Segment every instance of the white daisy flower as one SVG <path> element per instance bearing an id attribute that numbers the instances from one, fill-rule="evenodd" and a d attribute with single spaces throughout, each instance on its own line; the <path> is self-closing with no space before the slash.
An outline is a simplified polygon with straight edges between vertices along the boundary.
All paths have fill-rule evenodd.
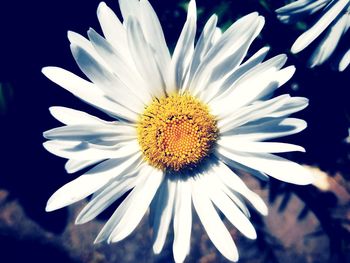
<path id="1" fill-rule="evenodd" d="M 278 17 L 281 21 L 286 23 L 295 22 L 303 18 L 318 12 L 322 13 L 316 23 L 300 36 L 296 40 L 291 48 L 291 53 L 297 53 L 303 50 L 319 37 L 322 38 L 315 51 L 313 52 L 309 61 L 309 66 L 312 67 L 322 64 L 331 57 L 343 35 L 347 32 L 350 26 L 350 0 L 297 0 L 276 10 Z M 342 57 L 338 65 L 338 71 L 344 71 L 350 62 L 350 48 Z"/>
<path id="2" fill-rule="evenodd" d="M 64 207 L 92 195 L 90 202 L 78 215 L 75 223 L 82 224 L 93 219 L 127 191 L 132 190 L 107 222 L 95 241 L 117 242 L 128 236 L 136 227 L 150 206 L 154 243 L 153 248 L 155 253 L 161 253 L 171 221 L 174 229 L 173 253 L 176 262 L 182 262 L 189 252 L 192 220 L 192 204 L 214 246 L 228 259 L 238 261 L 238 252 L 230 234 L 218 215 L 218 209 L 248 238 L 255 239 L 257 234 L 249 220 L 249 213 L 242 197 L 263 215 L 267 215 L 267 207 L 259 196 L 247 188 L 236 172 L 246 171 L 264 179 L 269 175 L 283 181 L 302 185 L 311 183 L 312 177 L 302 166 L 273 154 L 294 151 L 305 151 L 300 146 L 283 143 L 263 141 L 297 133 L 306 127 L 305 121 L 287 116 L 306 107 L 309 100 L 299 97 L 291 97 L 287 94 L 271 98 L 271 93 L 291 78 L 295 70 L 294 66 L 282 68 L 286 62 L 286 55 L 279 55 L 263 62 L 269 48 L 263 48 L 242 63 L 250 45 L 263 28 L 264 18 L 255 13 L 242 17 L 223 33 L 217 26 L 217 18 L 214 14 L 206 24 L 196 44 L 196 5 L 194 0 L 189 3 L 187 19 L 173 53 L 169 53 L 158 18 L 147 0 L 119 0 L 123 22 L 102 2 L 96 11 L 105 37 L 90 29 L 88 33 L 89 40 L 73 32 L 68 33 L 73 55 L 80 68 L 90 81 L 85 80 L 63 69 L 55 67 L 47 67 L 42 70 L 47 77 L 79 98 L 109 115 L 114 121 L 106 121 L 77 110 L 61 107 L 50 107 L 51 114 L 65 125 L 43 133 L 48 140 L 43 146 L 53 154 L 68 159 L 66 166 L 67 173 L 74 173 L 90 166 L 95 166 L 76 179 L 65 185 L 52 195 L 45 210 L 50 211 Z"/>

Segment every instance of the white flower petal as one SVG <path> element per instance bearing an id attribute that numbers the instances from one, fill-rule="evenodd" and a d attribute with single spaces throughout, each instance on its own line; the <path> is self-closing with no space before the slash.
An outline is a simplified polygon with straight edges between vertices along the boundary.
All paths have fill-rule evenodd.
<path id="1" fill-rule="evenodd" d="M 218 177 L 227 187 L 235 192 L 240 194 L 245 198 L 253 205 L 255 209 L 263 215 L 267 215 L 268 211 L 268 209 L 266 205 L 262 199 L 255 193 L 249 189 L 241 179 L 230 169 L 223 163 L 219 161 L 217 166 L 212 167 L 217 172 L 215 173 Z"/>
<path id="2" fill-rule="evenodd" d="M 154 205 L 154 210 L 153 229 L 154 233 L 153 240 L 154 238 L 153 249 L 154 253 L 158 254 L 162 251 L 166 238 L 169 227 L 172 217 L 174 204 L 174 200 L 176 184 L 173 180 L 165 179 L 162 183 L 155 198 L 156 202 Z"/>
<path id="3" fill-rule="evenodd" d="M 219 96 L 211 101 L 209 104 L 213 110 L 213 114 L 219 116 L 224 116 L 237 109 L 263 97 L 277 88 L 290 78 L 294 72 L 294 67 L 288 67 L 279 71 L 278 70 L 285 64 L 287 57 L 284 55 L 279 55 L 263 63 L 258 65 L 244 75 L 239 79 L 229 88 Z"/>
<path id="4" fill-rule="evenodd" d="M 75 45 L 71 44 L 71 50 L 74 58 L 79 67 L 89 79 L 97 85 L 108 97 L 131 111 L 138 113 L 142 112 L 144 108 L 144 104 L 139 99 L 128 92 L 127 88 L 123 82 L 115 75 L 102 65 L 97 62 L 87 51 L 80 47 Z"/>
<path id="5" fill-rule="evenodd" d="M 188 70 L 189 64 L 194 51 L 194 40 L 196 32 L 196 16 L 197 18 L 196 9 L 196 4 L 194 0 L 191 0 L 189 4 L 188 9 L 187 19 L 178 40 L 172 57 L 170 73 L 170 77 L 171 79 L 167 88 L 167 92 L 171 93 L 178 90 L 183 88 L 184 78 L 185 80 L 185 75 Z"/>
<path id="6" fill-rule="evenodd" d="M 327 32 L 322 41 L 315 50 L 312 55 L 309 62 L 309 66 L 312 67 L 322 64 L 324 62 L 332 55 L 336 48 L 340 39 L 345 32 L 344 31 L 346 28 L 347 16 L 343 15 L 334 25 L 330 26 L 330 27 Z"/>
<path id="7" fill-rule="evenodd" d="M 54 106 L 49 108 L 51 115 L 56 119 L 62 123 L 66 125 L 79 125 L 77 124 L 84 125 L 95 125 L 102 124 L 106 123 L 102 120 L 96 117 L 84 112 L 77 110 L 65 107 Z"/>
<path id="8" fill-rule="evenodd" d="M 184 262 L 185 258 L 189 252 L 190 248 L 191 233 L 192 223 L 192 205 L 191 198 L 192 184 L 192 180 L 178 180 L 177 185 L 175 198 L 174 219 L 173 223 L 174 225 L 174 236 L 173 251 L 175 262 Z"/>
<path id="9" fill-rule="evenodd" d="M 227 131 L 243 125 L 252 121 L 259 119 L 268 117 L 272 114 L 277 110 L 284 106 L 290 98 L 290 96 L 285 94 L 266 101 L 261 102 L 257 102 L 251 105 L 244 107 L 233 113 L 224 117 L 218 121 L 218 127 L 221 133 L 225 133 Z"/>
<path id="10" fill-rule="evenodd" d="M 203 178 L 203 183 L 208 192 L 209 197 L 215 205 L 225 216 L 242 234 L 251 239 L 256 239 L 257 235 L 255 230 L 253 226 L 249 220 L 240 210 L 233 202 L 222 190 L 221 182 L 216 177 L 216 172 L 214 176 L 212 172 L 208 172 Z"/>
<path id="11" fill-rule="evenodd" d="M 124 21 L 125 21 L 131 16 L 133 16 L 138 15 L 139 9 L 139 1 L 137 0 L 118 0 L 121 13 L 123 17 Z"/>
<path id="12" fill-rule="evenodd" d="M 94 159 L 96 160 L 114 158 L 121 158 L 135 154 L 139 154 L 140 150 L 138 143 L 135 140 L 121 143 L 115 146 L 109 147 L 105 147 L 98 145 L 86 142 L 68 141 L 50 140 L 43 143 L 44 148 L 48 151 L 55 155 L 68 159 L 81 160 L 90 160 Z"/>
<path id="13" fill-rule="evenodd" d="M 260 64 L 265 58 L 269 50 L 269 47 L 266 47 L 262 48 L 246 61 L 238 67 L 225 79 L 223 81 L 220 86 L 219 95 L 227 90 L 234 83 L 246 73 L 256 66 Z"/>
<path id="14" fill-rule="evenodd" d="M 140 221 L 148 208 L 158 188 L 162 181 L 164 176 L 162 171 L 151 168 L 151 172 L 146 176 L 144 181 L 138 183 L 133 190 L 118 208 L 106 224 L 98 236 L 95 242 L 97 242 L 103 237 L 108 235 L 108 242 L 117 242 L 123 239 L 131 233 L 135 229 L 137 225 Z"/>
<path id="15" fill-rule="evenodd" d="M 218 142 L 219 145 L 225 148 L 231 149 L 235 151 L 247 152 L 254 153 L 276 153 L 289 152 L 298 151 L 305 152 L 305 149 L 302 147 L 297 145 L 285 143 L 271 142 L 259 142 L 245 141 L 239 138 L 231 137 L 222 137 Z"/>
<path id="16" fill-rule="evenodd" d="M 298 38 L 294 43 L 292 47 L 291 48 L 291 52 L 293 53 L 297 53 L 304 49 L 306 47 L 318 37 L 331 23 L 348 4 L 350 0 L 338 0 L 340 1 L 335 1 L 330 4 L 325 11 L 325 12 L 317 22 L 309 29 L 300 36 Z"/>
<path id="17" fill-rule="evenodd" d="M 229 232 L 221 220 L 208 196 L 205 188 L 201 184 L 199 177 L 194 183 L 193 187 L 192 196 L 194 206 L 199 218 L 203 225 L 210 239 L 223 256 L 232 261 L 238 261 L 238 252 L 233 240 Z"/>
<path id="18" fill-rule="evenodd" d="M 338 67 L 339 71 L 343 71 L 347 68 L 350 63 L 350 48 L 344 55 L 341 60 Z"/>
<path id="19" fill-rule="evenodd" d="M 83 160 L 76 160 L 70 159 L 66 162 L 65 167 L 67 173 L 74 173 L 79 171 L 88 167 L 96 164 L 103 161 L 105 159 Z"/>
<path id="20" fill-rule="evenodd" d="M 165 85 L 165 81 L 161 73 L 159 66 L 156 61 L 151 48 L 146 40 L 140 24 L 134 17 L 129 17 L 126 22 L 128 43 L 131 55 L 138 70 L 140 74 L 148 85 L 149 90 L 151 91 L 153 96 L 160 97 L 164 95 Z"/>
<path id="21" fill-rule="evenodd" d="M 268 117 L 278 118 L 287 116 L 291 114 L 302 110 L 308 106 L 309 102 L 310 101 L 306 98 L 302 97 L 291 97 L 284 105 L 277 110 L 272 113 L 268 114 Z"/>
<path id="22" fill-rule="evenodd" d="M 133 165 L 137 160 L 140 156 L 135 156 L 131 158 L 127 157 L 118 159 L 114 159 L 108 160 L 96 166 L 87 172 L 76 179 L 68 183 L 56 191 L 50 198 L 47 203 L 46 211 L 52 211 L 69 205 L 83 199 L 99 189 L 109 182 L 111 179 L 119 176 L 123 173 L 128 172 L 131 168 L 134 169 Z"/>
<path id="23" fill-rule="evenodd" d="M 130 62 L 133 62 L 130 58 L 127 44 L 126 31 L 122 24 L 118 18 L 112 10 L 103 2 L 101 2 L 98 7 L 97 12 L 98 19 L 102 29 L 103 33 L 107 40 L 115 49 L 119 51 L 123 58 Z"/>
<path id="24" fill-rule="evenodd" d="M 143 31 L 146 39 L 151 48 L 154 52 L 154 55 L 160 70 L 162 73 L 164 79 L 166 79 L 171 61 L 171 57 L 166 43 L 162 28 L 158 18 L 155 12 L 150 4 L 147 0 L 140 0 L 140 19 Z"/>
<path id="25" fill-rule="evenodd" d="M 189 82 L 191 82 L 194 75 L 203 59 L 212 46 L 212 41 L 216 31 L 217 17 L 214 13 L 207 22 L 196 44 L 191 63 L 190 67 L 189 76 Z M 190 89 L 191 91 L 191 87 L 184 86 L 183 89 Z"/>
<path id="26" fill-rule="evenodd" d="M 76 46 L 78 46 L 85 50 L 100 64 L 109 69 L 108 65 L 105 62 L 96 51 L 90 41 L 81 35 L 77 33 L 72 31 L 68 31 L 67 35 L 70 42 L 72 44 Z"/>
<path id="27" fill-rule="evenodd" d="M 120 52 L 115 49 L 102 37 L 96 32 L 92 29 L 89 29 L 88 34 L 90 40 L 93 45 L 102 58 L 104 59 L 109 66 L 113 72 L 123 83 L 126 88 L 135 96 L 145 104 L 148 104 L 152 99 L 151 95 L 148 90 L 146 85 L 135 69 L 133 65 L 133 61 L 125 61 Z"/>
<path id="28" fill-rule="evenodd" d="M 101 138 L 102 139 L 111 137 L 115 137 L 117 135 L 121 135 L 121 133 L 117 127 L 117 125 L 113 126 L 114 125 L 88 124 L 82 124 L 80 125 L 72 125 L 64 126 L 52 129 L 44 132 L 43 135 L 46 139 L 59 140 L 85 141 L 90 141 L 97 138 Z M 130 132 L 134 132 L 131 134 L 134 135 L 132 138 L 136 139 L 136 130 L 134 127 L 130 127 Z"/>
<path id="29" fill-rule="evenodd" d="M 260 27 L 261 23 L 263 23 L 262 18 L 257 15 L 257 13 L 252 13 L 240 19 L 233 24 L 232 24 L 230 28 L 225 31 L 218 41 L 208 52 L 201 63 L 198 67 L 196 72 L 191 82 L 188 84 L 192 86 L 192 92 L 195 96 L 201 89 L 201 83 L 208 83 L 208 79 L 210 76 L 214 67 L 219 63 L 226 59 L 231 55 L 233 51 L 240 47 L 240 43 L 244 43 L 252 37 L 251 32 L 256 32 L 256 28 Z"/>
<path id="30" fill-rule="evenodd" d="M 311 184 L 314 179 L 310 172 L 299 164 L 293 162 L 288 160 L 281 157 L 276 156 L 272 154 L 262 153 L 255 153 L 253 154 L 240 152 L 240 153 L 230 150 L 219 148 L 218 152 L 226 157 L 236 161 L 254 169 L 260 170 L 273 177 L 279 180 L 286 182 L 301 185 Z"/>
<path id="31" fill-rule="evenodd" d="M 306 16 L 311 15 L 323 8 L 332 0 L 299 0 L 294 2 L 293 2 L 282 7 L 276 10 L 278 17 L 281 21 L 285 23 L 289 23 L 296 20 Z"/>
<path id="32" fill-rule="evenodd" d="M 223 135 L 228 136 L 234 136 L 237 138 L 241 138 L 244 140 L 259 141 L 277 138 L 298 133 L 303 130 L 307 127 L 307 123 L 302 120 L 294 118 L 281 118 L 271 119 L 267 118 L 267 120 L 263 119 L 252 124 L 248 124 L 231 130 L 227 132 L 223 133 Z"/>
<path id="33" fill-rule="evenodd" d="M 138 118 L 138 115 L 122 106 L 113 102 L 105 97 L 105 94 L 92 83 L 85 80 L 66 70 L 56 67 L 46 67 L 42 69 L 42 73 L 48 78 L 82 100 L 88 103 L 110 115 L 114 117 L 123 119 L 132 122 L 136 122 Z"/>
<path id="34" fill-rule="evenodd" d="M 116 179 L 111 182 L 98 194 L 93 196 L 89 203 L 84 207 L 78 215 L 75 222 L 77 224 L 82 224 L 87 222 L 93 219 L 113 203 L 128 191 L 136 186 L 142 179 L 144 176 L 144 166 L 134 170 L 127 174 L 123 174 Z"/>

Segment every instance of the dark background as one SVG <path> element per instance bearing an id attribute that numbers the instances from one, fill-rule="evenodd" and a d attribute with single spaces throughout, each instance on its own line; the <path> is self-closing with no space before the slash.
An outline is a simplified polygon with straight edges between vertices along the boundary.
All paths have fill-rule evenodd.
<path id="1" fill-rule="evenodd" d="M 104 118 L 109 118 L 96 110 L 86 105 L 44 77 L 40 69 L 45 66 L 60 66 L 82 76 L 70 53 L 66 30 L 71 30 L 84 34 L 90 26 L 101 33 L 95 12 L 100 0 L 65 0 L 29 1 L 21 0 L 7 1 L 1 0 L 0 5 L 0 160 L 0 262 L 125 262 L 167 262 L 172 260 L 170 241 L 161 256 L 155 257 L 151 253 L 150 233 L 145 222 L 134 232 L 139 232 L 119 244 L 93 246 L 92 241 L 108 215 L 108 211 L 94 222 L 83 226 L 72 226 L 75 214 L 82 204 L 50 213 L 44 211 L 46 201 L 54 191 L 78 175 L 68 175 L 64 170 L 64 160 L 50 154 L 44 150 L 42 132 L 59 125 L 50 115 L 48 110 L 49 106 L 66 106 L 86 111 Z M 252 219 L 260 235 L 256 242 L 247 241 L 232 229 L 232 234 L 238 243 L 243 262 L 345 262 L 349 259 L 349 224 L 350 216 L 349 201 L 350 177 L 349 145 L 345 142 L 350 124 L 349 68 L 342 73 L 330 70 L 331 65 L 327 64 L 311 70 L 305 66 L 311 48 L 297 56 L 289 54 L 289 48 L 306 24 L 292 25 L 283 25 L 276 19 L 274 10 L 288 2 L 281 0 L 222 0 L 216 1 L 198 0 L 198 32 L 202 29 L 205 22 L 213 12 L 219 15 L 219 25 L 225 28 L 239 17 L 255 10 L 266 17 L 266 24 L 260 36 L 252 46 L 250 53 L 267 44 L 272 47 L 268 57 L 285 52 L 289 55 L 288 64 L 295 64 L 297 71 L 293 78 L 279 92 L 310 98 L 310 107 L 295 115 L 308 121 L 308 128 L 300 134 L 282 140 L 305 146 L 306 154 L 289 154 L 288 158 L 313 167 L 318 174 L 320 168 L 330 186 L 322 190 L 316 186 L 298 187 L 284 184 L 273 180 L 267 185 L 261 184 L 247 177 L 247 184 L 254 188 L 268 201 L 272 211 L 266 220 L 253 213 Z M 173 49 L 186 17 L 185 1 L 173 1 L 150 0 L 161 21 L 169 47 Z M 212 246 L 197 221 L 194 225 L 194 234 L 189 262 L 218 262 L 225 261 Z M 119 12 L 117 0 L 105 1 L 114 11 Z M 305 237 L 312 234 L 316 245 L 305 244 Z M 288 239 L 293 231 L 300 231 L 300 236 L 294 237 L 293 242 Z"/>

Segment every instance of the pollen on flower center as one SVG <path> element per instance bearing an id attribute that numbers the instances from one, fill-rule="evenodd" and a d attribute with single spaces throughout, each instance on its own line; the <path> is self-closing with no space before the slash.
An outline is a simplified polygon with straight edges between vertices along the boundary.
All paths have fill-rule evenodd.
<path id="1" fill-rule="evenodd" d="M 192 166 L 197 164 L 210 153 L 211 148 L 217 137 L 216 119 L 210 113 L 208 107 L 197 99 L 187 94 L 181 95 L 176 94 L 166 97 L 160 99 L 156 99 L 148 106 L 140 117 L 137 128 L 139 143 L 145 158 L 152 166 L 162 169 L 168 169 L 178 171 L 183 168 Z"/>

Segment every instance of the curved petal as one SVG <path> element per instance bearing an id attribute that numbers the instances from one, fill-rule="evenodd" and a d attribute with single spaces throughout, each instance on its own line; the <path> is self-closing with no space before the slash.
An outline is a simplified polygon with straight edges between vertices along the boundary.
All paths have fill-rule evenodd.
<path id="1" fill-rule="evenodd" d="M 111 217 L 107 222 L 99 234 L 95 241 L 95 242 L 99 242 L 108 239 L 107 242 L 116 242 L 123 239 L 131 233 L 135 228 L 142 218 L 149 206 L 155 194 L 163 179 L 163 172 L 148 166 L 148 170 L 147 174 L 142 181 L 138 182 L 138 183 L 132 191 L 117 209 Z"/>
<path id="2" fill-rule="evenodd" d="M 192 180 L 178 180 L 177 185 L 175 198 L 174 219 L 174 236 L 173 251 L 175 262 L 184 262 L 185 258 L 189 252 L 190 248 L 191 233 L 192 223 L 192 205 L 191 198 L 192 184 Z"/>
<path id="3" fill-rule="evenodd" d="M 116 179 L 109 183 L 103 190 L 93 197 L 87 205 L 81 210 L 76 219 L 75 224 L 82 224 L 87 222 L 93 219 L 113 203 L 128 191 L 136 186 L 139 181 L 141 181 L 143 176 L 145 176 L 144 171 L 144 166 L 135 169 L 127 174 L 123 174 Z"/>
<path id="4" fill-rule="evenodd" d="M 238 252 L 233 240 L 229 232 L 221 220 L 208 196 L 205 189 L 202 185 L 200 177 L 193 183 L 192 197 L 194 206 L 200 220 L 208 235 L 210 239 L 223 256 L 232 261 L 238 261 Z"/>
<path id="5" fill-rule="evenodd" d="M 156 61 L 151 48 L 146 40 L 140 24 L 137 19 L 133 17 L 129 17 L 126 23 L 128 44 L 131 55 L 138 71 L 148 85 L 149 91 L 150 89 L 153 96 L 160 97 L 164 95 L 165 87 L 165 81 L 161 72 L 159 66 Z"/>
<path id="6" fill-rule="evenodd" d="M 213 176 L 213 172 L 208 172 L 203 178 L 204 183 L 208 192 L 209 197 L 214 204 L 225 216 L 242 234 L 251 239 L 256 239 L 257 235 L 255 230 L 253 226 L 249 220 L 235 204 L 222 190 L 223 187 L 219 184 L 223 184 L 218 179 Z"/>
<path id="7" fill-rule="evenodd" d="M 133 166 L 139 158 L 139 156 L 135 156 L 131 158 L 127 157 L 118 159 L 111 159 L 103 162 L 90 170 L 76 179 L 68 183 L 55 192 L 50 198 L 47 203 L 46 211 L 52 211 L 69 205 L 83 199 L 96 191 L 108 183 L 111 179 L 119 176 L 123 173 L 126 173 L 135 168 Z"/>
<path id="8" fill-rule="evenodd" d="M 338 0 L 340 1 L 335 1 L 329 5 L 329 6 L 319 20 L 309 29 L 300 36 L 298 38 L 294 43 L 292 47 L 291 48 L 291 52 L 293 53 L 297 53 L 304 49 L 306 47 L 311 43 L 323 32 L 348 4 L 350 2 L 347 0 Z"/>
<path id="9" fill-rule="evenodd" d="M 65 107 L 55 106 L 49 108 L 51 115 L 56 119 L 62 123 L 66 125 L 92 125 L 105 124 L 105 121 L 102 120 L 85 112 Z"/>
<path id="10" fill-rule="evenodd" d="M 167 88 L 167 92 L 171 93 L 176 91 L 182 89 L 183 84 L 186 77 L 185 74 L 188 72 L 191 60 L 194 50 L 194 40 L 196 32 L 196 22 L 197 18 L 196 9 L 196 4 L 194 0 L 191 0 L 188 6 L 188 10 L 187 19 L 181 33 L 176 45 L 172 58 L 170 72 L 170 79 L 169 84 Z"/>
<path id="11" fill-rule="evenodd" d="M 85 80 L 79 77 L 72 73 L 61 68 L 55 67 L 46 67 L 42 69 L 42 73 L 48 78 L 82 100 L 93 106 L 114 117 L 119 119 L 126 120 L 130 122 L 134 123 L 138 120 L 138 115 L 134 112 L 129 110 L 122 106 L 106 98 L 104 93 L 92 83 Z"/>
<path id="12" fill-rule="evenodd" d="M 159 254 L 162 250 L 166 239 L 166 237 L 172 217 L 173 213 L 174 201 L 175 192 L 176 188 L 176 184 L 173 180 L 165 179 L 162 183 L 158 191 L 156 198 L 157 198 L 154 209 L 153 231 L 154 231 L 153 237 L 154 241 L 153 246 L 153 250 L 155 254 Z"/>
<path id="13" fill-rule="evenodd" d="M 248 153 L 240 153 L 230 150 L 219 148 L 218 152 L 226 157 L 236 161 L 254 169 L 263 171 L 265 173 L 279 180 L 290 183 L 295 184 L 302 185 L 306 185 L 312 183 L 314 179 L 311 173 L 306 169 L 300 165 L 291 161 L 275 155 L 264 153 L 256 153 L 252 154 Z"/>

